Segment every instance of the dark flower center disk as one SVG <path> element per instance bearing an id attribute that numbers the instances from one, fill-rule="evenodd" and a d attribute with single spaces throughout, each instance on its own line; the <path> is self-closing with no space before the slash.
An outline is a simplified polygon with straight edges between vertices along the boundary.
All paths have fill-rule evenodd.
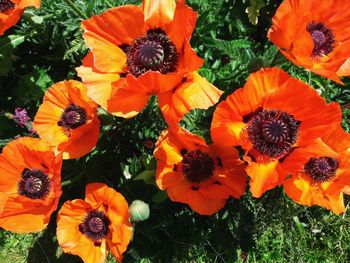
<path id="1" fill-rule="evenodd" d="M 188 152 L 183 156 L 182 165 L 182 170 L 184 174 L 190 182 L 195 183 L 199 183 L 204 181 L 210 178 L 213 174 L 215 166 L 214 167 L 214 162 L 210 155 L 197 149 L 198 150 L 193 150 Z"/>
<path id="2" fill-rule="evenodd" d="M 315 57 L 321 57 L 326 55 L 333 51 L 335 42 L 334 37 L 332 30 L 327 27 L 322 23 L 317 23 L 313 21 L 307 25 L 306 30 L 310 33 L 314 43 L 314 47 L 312 52 L 312 56 Z"/>
<path id="3" fill-rule="evenodd" d="M 84 108 L 74 104 L 70 104 L 64 111 L 61 116 L 60 120 L 58 123 L 59 126 L 62 126 L 68 129 L 73 129 L 77 128 L 86 123 L 87 119 L 87 114 Z"/>
<path id="4" fill-rule="evenodd" d="M 15 8 L 15 4 L 12 1 L 8 0 L 0 0 L 0 12 L 3 13 L 4 13 Z"/>
<path id="5" fill-rule="evenodd" d="M 18 185 L 18 191 L 20 195 L 25 196 L 31 199 L 43 199 L 47 196 L 50 191 L 50 180 L 46 174 L 42 171 L 39 169 L 31 169 L 25 168 L 22 173 L 21 175 L 21 179 Z"/>
<path id="6" fill-rule="evenodd" d="M 158 71 L 163 74 L 174 72 L 176 71 L 178 63 L 178 55 L 176 47 L 171 41 L 164 31 L 160 29 L 151 29 L 153 30 L 148 30 L 147 34 L 135 40 L 128 46 L 123 45 L 121 48 L 124 50 L 127 55 L 127 66 L 130 73 L 137 77 L 148 71 Z"/>
<path id="7" fill-rule="evenodd" d="M 304 169 L 307 173 L 314 181 L 319 182 L 326 182 L 331 180 L 335 177 L 336 173 L 337 170 L 339 166 L 338 161 L 332 158 L 328 157 L 320 157 L 318 158 L 310 158 L 308 162 L 305 164 Z"/>
<path id="8" fill-rule="evenodd" d="M 294 143 L 296 142 L 298 133 L 299 123 L 290 114 L 277 110 L 263 110 L 258 112 L 248 120 L 247 129 L 249 139 L 258 152 L 271 158 L 279 158 L 284 156 L 290 152 Z"/>
<path id="9" fill-rule="evenodd" d="M 103 212 L 94 210 L 94 211 L 89 212 L 85 217 L 83 221 L 79 226 L 79 228 L 80 232 L 84 234 L 89 238 L 95 242 L 99 241 L 104 238 L 107 234 L 108 232 L 108 228 L 110 224 L 110 221 Z"/>

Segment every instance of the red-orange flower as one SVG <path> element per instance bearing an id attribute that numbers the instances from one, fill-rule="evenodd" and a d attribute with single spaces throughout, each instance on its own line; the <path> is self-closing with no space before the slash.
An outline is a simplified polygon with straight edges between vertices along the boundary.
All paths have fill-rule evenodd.
<path id="1" fill-rule="evenodd" d="M 259 197 L 266 191 L 282 183 L 285 177 L 278 172 L 285 159 L 293 150 L 307 146 L 327 130 L 335 129 L 341 125 L 341 110 L 337 103 L 328 104 L 316 91 L 306 84 L 299 81 L 278 68 L 270 69 L 263 69 L 251 75 L 243 88 L 237 90 L 218 105 L 213 117 L 211 131 L 213 141 L 219 145 L 232 146 L 241 145 L 246 152 L 245 157 L 249 164 L 246 170 L 250 178 L 250 189 L 254 197 Z"/>
<path id="2" fill-rule="evenodd" d="M 278 46 L 281 52 L 290 60 L 295 64 L 303 67 L 320 75 L 341 83 L 339 76 L 350 76 L 350 31 L 348 30 L 350 18 L 350 2 L 339 0 L 325 0 L 321 2 L 317 0 L 285 0 L 278 9 L 273 19 L 273 25 L 269 31 L 268 36 L 273 43 Z"/>
<path id="3" fill-rule="evenodd" d="M 27 137 L 23 137 L 15 140 L 6 145 L 0 155 L 0 172 L 1 176 L 0 185 L 0 227 L 13 232 L 20 233 L 38 232 L 44 229 L 49 222 L 52 212 L 56 210 L 61 193 L 62 193 L 60 184 L 61 178 L 60 174 L 61 170 L 62 158 L 59 154 L 56 158 L 50 146 L 39 139 Z"/>
<path id="4" fill-rule="evenodd" d="M 170 199 L 174 201 L 188 204 L 193 210 L 202 215 L 210 215 L 221 209 L 225 204 L 230 195 L 235 198 L 239 198 L 244 194 L 247 181 L 244 162 L 239 159 L 238 151 L 232 147 L 219 147 L 214 144 L 208 146 L 202 138 L 180 128 L 176 130 L 165 130 L 161 135 L 157 142 L 154 154 L 157 160 L 156 182 L 159 188 L 163 190 L 166 189 Z"/>
<path id="5" fill-rule="evenodd" d="M 44 141 L 46 141 L 59 152 L 63 152 L 63 159 L 77 158 L 88 153 L 96 144 L 100 134 L 99 121 L 97 114 L 97 104 L 87 97 L 86 93 L 86 89 L 82 83 L 72 80 L 55 83 L 52 87 L 47 90 L 42 103 L 34 119 L 33 126 L 35 130 Z"/>
<path id="6" fill-rule="evenodd" d="M 77 68 L 78 74 L 82 79 L 88 90 L 88 95 L 101 106 L 114 115 L 129 118 L 139 113 L 146 105 L 151 95 L 163 95 L 160 104 L 161 109 L 166 108 L 163 112 L 167 120 L 177 123 L 186 112 L 193 108 L 207 108 L 217 102 L 220 96 L 221 92 L 196 73 L 191 73 L 199 68 L 203 62 L 195 53 L 189 43 L 191 35 L 195 27 L 197 14 L 181 0 L 176 5 L 174 0 L 144 0 L 141 6 L 127 5 L 113 8 L 99 15 L 83 21 L 84 37 L 86 43 L 91 50 L 83 61 L 83 66 Z M 179 106 L 174 102 L 176 99 L 182 101 Z M 170 115 L 166 115 L 170 111 Z"/>
<path id="7" fill-rule="evenodd" d="M 14 25 L 19 21 L 22 14 L 25 8 L 32 6 L 33 6 L 37 8 L 41 5 L 41 0 L 0 0 L 0 36 L 8 29 Z"/>
<path id="8" fill-rule="evenodd" d="M 87 185 L 86 190 L 85 200 L 78 199 L 65 202 L 58 214 L 57 219 L 57 238 L 60 246 L 64 252 L 80 256 L 85 263 L 105 262 L 109 250 L 120 263 L 122 259 L 122 255 L 126 249 L 132 237 L 132 227 L 129 221 L 129 216 L 128 205 L 124 197 L 113 189 L 103 184 L 97 183 Z"/>
<path id="9" fill-rule="evenodd" d="M 288 196 L 298 203 L 306 206 L 319 205 L 331 210 L 337 214 L 345 212 L 342 190 L 345 186 L 350 186 L 350 151 L 350 135 L 340 129 L 336 131 L 322 134 L 320 139 L 317 140 L 312 144 L 304 149 L 297 149 L 287 157 L 280 172 L 292 176 L 284 182 L 284 189 Z"/>

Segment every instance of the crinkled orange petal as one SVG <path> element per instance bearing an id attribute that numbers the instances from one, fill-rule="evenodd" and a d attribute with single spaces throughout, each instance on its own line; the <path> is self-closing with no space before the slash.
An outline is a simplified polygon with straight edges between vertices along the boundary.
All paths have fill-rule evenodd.
<path id="1" fill-rule="evenodd" d="M 339 69 L 336 74 L 341 77 L 344 76 L 349 76 L 350 74 L 350 58 L 348 58 Z"/>
<path id="2" fill-rule="evenodd" d="M 202 215 L 211 215 L 223 208 L 226 202 L 226 199 L 216 199 L 206 198 L 203 194 L 196 190 L 191 189 L 191 183 L 185 180 L 175 186 L 168 189 L 167 190 L 170 199 L 174 201 L 183 203 L 187 204 L 196 212 Z"/>
<path id="3" fill-rule="evenodd" d="M 190 72 L 195 71 L 200 68 L 203 64 L 205 60 L 199 57 L 198 57 L 196 53 L 191 46 L 188 40 L 184 44 L 183 50 L 183 54 L 180 56 L 178 66 L 178 71 L 186 73 Z"/>
<path id="4" fill-rule="evenodd" d="M 84 39 L 86 43 L 89 47 L 94 56 L 94 66 L 99 70 L 105 73 L 118 73 L 123 71 L 123 67 L 125 66 L 127 57 L 123 50 L 114 44 L 108 41 L 104 38 L 100 36 L 88 31 L 83 34 Z"/>
<path id="5" fill-rule="evenodd" d="M 171 129 L 168 129 L 162 132 L 158 139 L 154 153 L 155 158 L 164 162 L 171 165 L 176 164 L 182 161 L 182 157 L 181 150 L 185 149 L 188 151 L 196 149 L 200 149 L 208 152 L 209 148 L 203 138 L 199 136 L 193 134 L 179 127 L 176 130 L 176 127 L 172 127 Z"/>
<path id="6" fill-rule="evenodd" d="M 176 6 L 175 0 L 143 0 L 141 7 L 142 7 L 144 13 L 145 21 L 146 25 L 147 23 L 147 28 L 151 29 L 154 28 L 162 28 L 167 24 L 173 20 L 173 18 Z"/>
<path id="7" fill-rule="evenodd" d="M 107 100 L 111 97 L 112 89 L 112 83 L 120 79 L 119 74 L 107 74 L 99 72 L 93 67 L 93 55 L 90 51 L 83 61 L 83 66 L 76 68 L 79 77 L 82 78 L 83 82 L 87 89 L 87 95 L 104 109 L 107 110 Z"/>
<path id="8" fill-rule="evenodd" d="M 145 33 L 144 22 L 144 16 L 141 8 L 135 5 L 125 5 L 110 9 L 99 15 L 94 16 L 89 19 L 82 21 L 82 27 L 85 32 L 89 32 L 94 35 L 104 39 L 112 44 L 117 47 L 123 44 L 130 44 L 132 41 Z M 111 54 L 105 53 L 105 59 Z M 99 58 L 103 59 L 104 57 Z"/>
<path id="9" fill-rule="evenodd" d="M 232 147 L 221 147 L 216 144 L 212 144 L 210 147 L 211 155 L 217 160 L 219 159 L 222 165 L 222 169 L 217 169 L 216 173 L 217 179 L 232 196 L 237 199 L 241 197 L 244 193 L 247 185 L 248 179 L 245 169 L 246 167 L 245 163 L 241 160 L 238 152 L 239 151 Z"/>
<path id="10" fill-rule="evenodd" d="M 246 170 L 251 179 L 249 183 L 250 185 L 250 190 L 253 196 L 257 198 L 261 197 L 265 192 L 283 183 L 276 170 L 278 162 L 277 160 L 269 163 L 256 163 L 252 162 L 247 166 Z"/>
<path id="11" fill-rule="evenodd" d="M 137 78 L 129 73 L 126 78 L 128 83 L 129 87 L 134 90 L 137 88 L 141 88 L 140 93 L 142 92 L 149 95 L 154 95 L 171 90 L 173 90 L 176 86 L 180 84 L 183 77 L 183 73 L 175 72 L 173 73 L 163 74 L 158 71 L 148 71 Z"/>
<path id="12" fill-rule="evenodd" d="M 23 8 L 32 6 L 36 8 L 39 8 L 41 4 L 41 0 L 20 0 L 18 6 L 19 8 Z"/>
<path id="13" fill-rule="evenodd" d="M 167 30 L 168 35 L 172 41 L 175 45 L 178 51 L 183 50 L 183 45 L 186 40 L 189 40 L 194 30 L 197 19 L 197 13 L 193 11 L 190 7 L 184 4 L 177 3 L 175 10 L 173 19 L 170 24 Z"/>
<path id="14" fill-rule="evenodd" d="M 63 152 L 63 159 L 73 159 L 78 158 L 85 155 L 91 151 L 96 145 L 100 135 L 100 121 L 96 118 L 95 120 L 75 129 L 71 131 L 69 141 L 60 144 L 57 148 L 57 152 Z"/>
<path id="15" fill-rule="evenodd" d="M 173 125 L 177 126 L 180 121 L 185 114 L 189 112 L 193 109 L 207 109 L 217 103 L 223 91 L 221 91 L 211 84 L 204 78 L 199 75 L 199 74 L 195 72 L 190 74 L 186 77 L 186 81 L 179 85 L 175 90 L 164 93 L 159 94 L 158 97 L 159 105 L 167 123 L 171 126 Z"/>
<path id="16" fill-rule="evenodd" d="M 164 190 L 177 184 L 181 182 L 185 177 L 183 174 L 178 172 L 174 171 L 174 165 L 164 163 L 166 162 L 159 160 L 157 161 L 156 178 L 156 182 L 158 187 L 162 190 Z"/>
<path id="17" fill-rule="evenodd" d="M 91 204 L 103 204 L 109 207 L 107 208 L 112 210 L 117 212 L 119 216 L 128 216 L 129 214 L 128 209 L 128 205 L 124 197 L 113 189 L 104 184 L 100 183 L 92 183 L 88 184 L 86 188 L 85 201 Z M 120 218 L 112 218 L 118 221 L 113 220 L 113 222 L 119 222 Z"/>
<path id="18" fill-rule="evenodd" d="M 107 111 L 113 113 L 113 115 L 125 118 L 131 118 L 135 116 L 145 108 L 148 102 L 150 96 L 143 93 L 135 92 L 129 88 L 128 84 L 125 78 L 124 78 L 112 83 L 112 93 L 110 98 L 107 102 Z"/>
<path id="19" fill-rule="evenodd" d="M 84 218 L 89 211 L 93 210 L 93 207 L 88 203 L 82 200 L 78 200 L 68 201 L 64 203 L 59 212 L 57 216 L 57 236 L 58 242 L 63 251 L 66 253 L 77 255 L 82 258 L 85 263 L 101 263 L 105 262 L 108 254 L 108 250 L 106 248 L 106 240 L 103 239 L 100 246 L 95 246 L 93 241 L 91 240 L 79 231 L 79 226 L 83 221 Z"/>
<path id="20" fill-rule="evenodd" d="M 306 177 L 301 175 L 297 175 L 289 179 L 284 182 L 284 189 L 288 196 L 298 203 L 304 205 L 311 206 L 316 204 L 331 210 L 337 214 L 343 213 L 345 209 L 343 201 L 343 196 L 341 192 L 336 196 L 325 195 L 321 188 L 318 187 L 318 185 L 313 185 Z"/>

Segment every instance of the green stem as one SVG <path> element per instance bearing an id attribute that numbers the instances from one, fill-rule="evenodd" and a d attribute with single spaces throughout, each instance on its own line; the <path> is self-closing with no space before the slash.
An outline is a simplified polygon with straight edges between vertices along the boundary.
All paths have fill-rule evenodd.
<path id="1" fill-rule="evenodd" d="M 82 173 L 79 174 L 75 177 L 74 177 L 71 179 L 61 182 L 61 185 L 62 187 L 70 185 L 80 180 L 84 175 L 83 171 Z"/>
<path id="2" fill-rule="evenodd" d="M 64 0 L 77 15 L 83 19 L 88 19 L 87 15 L 77 6 L 70 0 Z"/>
<path id="3" fill-rule="evenodd" d="M 311 71 L 308 71 L 308 84 L 311 85 L 312 83 L 312 75 Z"/>
<path id="4" fill-rule="evenodd" d="M 108 1 L 110 0 L 105 0 L 105 2 L 109 7 L 113 8 L 116 6 L 114 5 L 113 4 Z"/>

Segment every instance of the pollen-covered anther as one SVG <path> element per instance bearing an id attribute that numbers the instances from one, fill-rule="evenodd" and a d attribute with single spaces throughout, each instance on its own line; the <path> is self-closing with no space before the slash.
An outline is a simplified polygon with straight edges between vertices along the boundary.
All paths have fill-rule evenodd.
<path id="1" fill-rule="evenodd" d="M 60 120 L 58 123 L 58 125 L 68 129 L 73 129 L 77 128 L 86 123 L 87 119 L 87 114 L 84 108 L 74 104 L 70 104 L 64 111 L 61 116 Z"/>
<path id="2" fill-rule="evenodd" d="M 336 159 L 329 157 L 320 157 L 318 158 L 310 158 L 309 161 L 305 164 L 304 169 L 305 171 L 314 181 L 319 182 L 326 182 L 331 180 L 335 177 L 337 169 L 338 169 L 339 165 L 338 161 Z"/>
<path id="3" fill-rule="evenodd" d="M 163 74 L 174 72 L 176 71 L 178 63 L 178 55 L 176 47 L 171 41 L 164 31 L 160 29 L 151 29 L 153 30 L 148 30 L 147 34 L 136 39 L 130 44 L 127 48 L 123 49 L 127 56 L 127 65 L 128 71 L 132 74 L 137 77 L 143 74 L 148 71 L 158 71 Z"/>
<path id="4" fill-rule="evenodd" d="M 12 1 L 8 0 L 0 0 L 0 13 L 4 13 L 10 10 L 13 10 L 14 9 L 16 5 Z"/>
<path id="5" fill-rule="evenodd" d="M 297 139 L 299 123 L 290 114 L 277 110 L 261 110 L 250 117 L 246 128 L 249 140 L 250 140 L 254 147 L 258 152 L 271 158 L 281 158 L 290 152 Z"/>
<path id="6" fill-rule="evenodd" d="M 89 212 L 85 217 L 83 221 L 79 226 L 79 229 L 81 233 L 82 233 L 95 242 L 97 242 L 104 238 L 106 236 L 108 232 L 108 228 L 110 224 L 110 221 L 102 211 L 99 211 L 96 210 Z"/>
<path id="7" fill-rule="evenodd" d="M 326 55 L 333 51 L 334 47 L 335 39 L 335 37 L 331 29 L 326 26 L 322 23 L 317 23 L 313 21 L 307 25 L 306 30 L 310 33 L 314 43 L 314 47 L 312 52 L 312 56 L 318 58 Z"/>
<path id="8" fill-rule="evenodd" d="M 214 169 L 215 167 L 214 162 L 211 156 L 207 153 L 197 149 L 198 150 L 193 150 L 186 153 L 183 158 L 182 163 L 182 170 L 184 174 L 189 181 L 193 183 L 199 183 L 204 181 L 208 179 L 213 176 Z"/>
<path id="9" fill-rule="evenodd" d="M 44 199 L 48 194 L 50 190 L 50 181 L 48 177 L 44 172 L 39 169 L 31 169 L 25 168 L 22 173 L 21 175 L 21 179 L 18 185 L 18 191 L 20 195 L 25 196 L 31 199 Z"/>

